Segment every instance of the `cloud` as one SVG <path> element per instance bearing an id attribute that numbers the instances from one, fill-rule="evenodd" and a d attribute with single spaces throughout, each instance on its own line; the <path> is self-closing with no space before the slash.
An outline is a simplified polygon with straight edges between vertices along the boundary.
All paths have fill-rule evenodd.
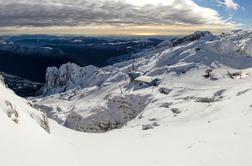
<path id="1" fill-rule="evenodd" d="M 228 9 L 237 10 L 241 7 L 240 6 L 238 3 L 234 2 L 234 0 L 225 0 L 223 1 L 217 0 L 218 3 L 227 7 Z"/>
<path id="2" fill-rule="evenodd" d="M 165 3 L 161 3 L 165 1 L 157 0 L 78 0 L 17 0 L 0 0 L 0 27 L 19 27 L 28 26 L 39 27 L 62 26 L 97 26 L 101 25 L 118 26 L 122 26 L 160 25 L 226 25 L 230 23 L 222 19 L 218 12 L 212 9 L 203 7 L 200 6 L 191 0 L 170 0 Z M 225 0 L 225 5 L 235 9 L 239 7 L 231 0 Z"/>

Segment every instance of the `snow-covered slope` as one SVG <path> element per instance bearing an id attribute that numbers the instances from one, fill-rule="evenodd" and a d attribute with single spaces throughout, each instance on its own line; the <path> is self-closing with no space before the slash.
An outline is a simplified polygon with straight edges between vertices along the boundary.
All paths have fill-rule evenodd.
<path id="1" fill-rule="evenodd" d="M 59 165 L 71 165 L 81 165 L 82 161 L 75 161 L 75 156 L 80 157 L 81 156 L 77 149 L 74 148 L 64 141 L 63 141 L 55 136 L 49 133 L 50 131 L 49 123 L 46 115 L 35 109 L 31 107 L 29 102 L 17 96 L 10 90 L 6 88 L 3 81 L 2 76 L 0 76 L 0 157 L 0 166 L 30 166 Z M 78 153 L 74 155 L 73 152 Z"/>
<path id="2" fill-rule="evenodd" d="M 2 76 L 0 76 L 0 157 L 0 166 L 36 166 L 64 164 L 67 165 L 73 164 L 74 165 L 81 165 L 79 161 L 74 161 L 75 157 L 80 155 L 70 155 L 73 151 L 78 152 L 73 149 L 72 151 L 73 147 L 59 139 L 55 139 L 55 135 L 50 134 L 50 128 L 48 120 L 45 114 L 33 108 L 29 102 L 19 97 L 12 91 L 6 88 L 4 84 Z M 58 155 L 66 155 L 66 158 L 57 156 Z"/>
<path id="3" fill-rule="evenodd" d="M 160 93 L 158 88 L 152 89 L 153 88 L 138 93 L 151 93 L 156 95 L 156 102 L 154 99 L 136 119 L 130 122 L 122 129 L 100 134 L 94 134 L 78 132 L 73 131 L 59 125 L 50 120 L 51 134 L 44 132 L 37 124 L 31 123 L 24 128 L 20 128 L 3 114 L 0 117 L 0 133 L 1 131 L 0 143 L 1 165 L 6 166 L 29 166 L 58 165 L 65 166 L 69 165 L 80 166 L 84 164 L 96 166 L 105 165 L 109 165 L 113 166 L 118 165 L 124 166 L 133 165 L 158 166 L 168 165 L 181 166 L 221 166 L 225 165 L 234 166 L 240 165 L 245 166 L 251 166 L 251 161 L 252 145 L 251 141 L 252 133 L 251 123 L 252 119 L 250 98 L 252 97 L 251 84 L 252 79 L 244 80 L 233 80 L 229 79 L 213 82 L 210 80 L 203 80 L 199 81 L 195 78 L 202 77 L 191 71 L 187 76 L 174 79 L 172 82 L 161 85 L 172 89 L 172 91 L 167 95 Z M 51 98 L 51 102 L 56 101 Z M 154 129 L 146 130 L 151 127 Z"/>
<path id="4" fill-rule="evenodd" d="M 0 110 L 1 114 L 5 114 L 3 118 L 10 120 L 8 121 L 13 121 L 13 125 L 14 123 L 17 127 L 24 128 L 28 126 L 26 125 L 40 126 L 41 127 L 48 132 L 50 132 L 50 128 L 48 122 L 47 116 L 39 111 L 33 108 L 29 102 L 19 97 L 12 91 L 6 88 L 5 84 L 4 83 L 3 78 L 1 75 L 0 82 L 0 89 L 1 93 L 0 98 Z"/>
<path id="5" fill-rule="evenodd" d="M 246 166 L 251 166 L 252 139 L 252 104 L 251 100 L 252 94 L 252 57 L 248 54 L 244 54 L 247 50 L 243 45 L 252 32 L 246 31 L 235 31 L 228 34 L 223 34 L 210 39 L 206 38 L 180 44 L 174 47 L 166 46 L 159 47 L 151 51 L 136 55 L 136 59 L 123 62 L 104 68 L 97 68 L 90 66 L 82 68 L 70 63 L 63 66 L 59 69 L 53 68 L 48 69 L 47 83 L 43 90 L 45 96 L 31 99 L 32 106 L 46 112 L 48 116 L 57 122 L 50 121 L 51 135 L 36 129 L 39 125 L 30 125 L 21 130 L 10 128 L 9 123 L 16 124 L 4 116 L 0 116 L 0 123 L 6 125 L 0 125 L 0 131 L 5 136 L 0 138 L 0 165 L 14 166 L 19 165 L 31 166 L 36 165 L 95 165 L 118 165 L 125 166 L 134 165 L 157 166 L 171 165 L 176 166 L 235 166 L 239 165 Z M 132 75 L 143 74 L 142 79 L 129 79 L 128 72 Z M 161 84 L 151 84 L 157 78 L 161 80 Z M 83 132 L 107 132 L 93 134 Z M 22 145 L 25 140 L 30 144 Z M 26 133 L 32 132 L 37 134 L 30 135 Z M 17 160 L 12 160 L 14 155 Z M 42 155 L 43 161 L 39 160 Z M 13 142 L 10 146 L 9 141 Z M 73 130 L 84 131 L 77 132 Z"/>

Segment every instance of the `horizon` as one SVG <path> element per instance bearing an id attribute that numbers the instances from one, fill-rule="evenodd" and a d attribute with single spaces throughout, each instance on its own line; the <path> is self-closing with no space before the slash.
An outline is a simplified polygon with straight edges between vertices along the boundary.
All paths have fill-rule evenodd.
<path id="1" fill-rule="evenodd" d="M 37 30 L 37 27 L 34 27 L 30 29 L 21 29 L 23 30 L 19 29 L 10 30 L 6 32 L 1 32 L 1 27 L 0 30 L 0 36 L 16 36 L 29 35 L 34 36 L 38 35 L 59 36 L 74 36 L 95 37 L 135 37 L 133 36 L 140 37 L 153 37 L 158 36 L 162 37 L 175 36 L 183 36 L 191 34 L 197 31 L 208 31 L 214 34 L 219 34 L 227 32 L 230 32 L 234 30 L 246 30 L 241 28 L 227 29 L 221 29 L 223 30 L 217 29 L 211 29 L 213 30 L 207 29 L 195 29 L 189 30 L 183 31 L 185 30 L 180 30 L 174 31 L 176 30 L 170 31 L 172 30 L 162 28 L 162 29 L 163 30 L 158 32 L 145 30 L 141 31 L 142 30 L 134 31 L 126 31 L 120 30 L 114 31 L 114 29 L 109 29 L 103 30 L 99 29 L 95 30 L 84 30 L 82 31 L 78 29 L 79 30 L 60 28 L 60 30 L 52 30 L 47 31 L 41 30 Z"/>
<path id="2" fill-rule="evenodd" d="M 85 37 L 104 38 L 110 37 L 113 38 L 131 38 L 136 37 L 143 38 L 162 37 L 160 38 L 171 37 L 180 37 L 184 36 L 189 35 L 195 32 L 201 32 L 206 31 L 210 32 L 215 35 L 219 35 L 222 33 L 227 33 L 238 30 L 251 30 L 250 28 L 248 29 L 237 28 L 235 29 L 225 30 L 221 31 L 201 30 L 197 30 L 185 32 L 164 33 L 163 34 L 157 33 L 96 33 L 94 32 L 90 33 L 84 32 L 76 33 L 78 32 L 72 33 L 68 31 L 54 32 L 50 32 L 46 33 L 42 32 L 31 32 L 11 33 L 1 33 L 0 31 L 0 37 L 22 36 L 48 36 L 67 37 L 75 37 L 73 36 L 80 37 Z"/>

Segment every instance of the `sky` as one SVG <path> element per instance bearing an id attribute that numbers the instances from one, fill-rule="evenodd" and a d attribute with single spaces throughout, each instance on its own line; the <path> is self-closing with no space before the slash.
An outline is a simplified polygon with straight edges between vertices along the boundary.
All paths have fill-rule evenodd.
<path id="1" fill-rule="evenodd" d="M 65 34 L 88 35 L 178 35 L 187 34 L 199 30 L 209 30 L 216 33 L 238 29 L 250 28 L 252 25 L 252 19 L 249 18 L 252 14 L 252 0 L 38 0 L 0 0 L 0 34 Z"/>

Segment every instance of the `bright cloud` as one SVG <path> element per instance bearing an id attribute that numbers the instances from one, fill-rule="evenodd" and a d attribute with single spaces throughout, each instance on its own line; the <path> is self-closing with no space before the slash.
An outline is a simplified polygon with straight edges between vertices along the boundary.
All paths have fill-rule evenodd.
<path id="1" fill-rule="evenodd" d="M 223 1 L 217 0 L 218 3 L 223 5 L 230 9 L 234 10 L 238 10 L 240 7 L 241 6 L 237 3 L 233 1 L 235 0 L 225 0 Z"/>

